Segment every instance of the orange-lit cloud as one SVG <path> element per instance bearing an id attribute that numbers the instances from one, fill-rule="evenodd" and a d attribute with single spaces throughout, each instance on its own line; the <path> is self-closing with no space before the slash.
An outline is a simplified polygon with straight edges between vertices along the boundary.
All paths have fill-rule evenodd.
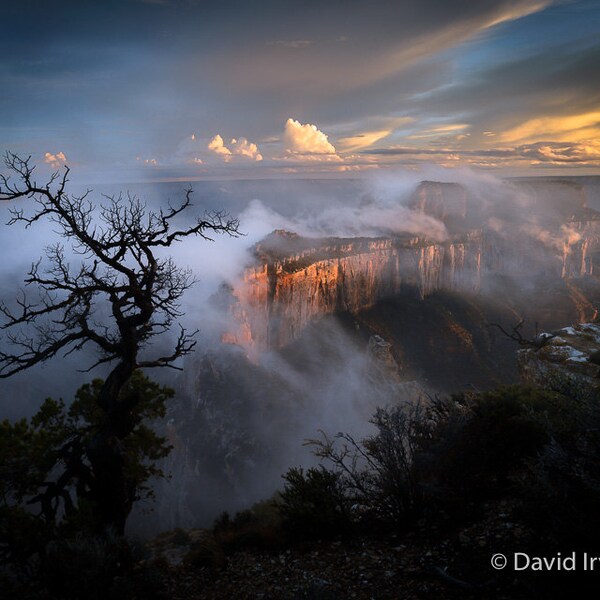
<path id="1" fill-rule="evenodd" d="M 536 162 L 557 164 L 574 163 L 578 163 L 584 165 L 600 165 L 600 139 L 595 139 L 576 142 L 543 142 L 522 146 L 519 150 L 524 157 L 530 158 Z"/>
<path id="2" fill-rule="evenodd" d="M 328 140 L 328 136 L 321 131 L 313 124 L 301 124 L 299 121 L 289 118 L 285 124 L 284 139 L 286 153 L 298 155 L 316 155 L 320 154 L 327 155 L 333 155 L 337 152 L 335 148 Z"/>
<path id="3" fill-rule="evenodd" d="M 549 139 L 555 141 L 562 141 L 600 138 L 600 112 L 596 111 L 566 116 L 551 116 L 531 119 L 501 134 L 500 139 L 506 143 L 517 142 L 526 143 Z"/>
<path id="4" fill-rule="evenodd" d="M 342 152 L 353 152 L 370 147 L 378 141 L 384 139 L 392 133 L 392 130 L 382 130 L 378 131 L 373 131 L 365 132 L 352 136 L 340 138 L 338 142 L 338 146 Z"/>
<path id="5" fill-rule="evenodd" d="M 596 168 L 600 167 L 600 138 L 576 141 L 548 141 L 512 146 L 485 148 L 429 147 L 397 146 L 366 150 L 365 154 L 376 157 L 379 166 L 392 166 L 396 164 L 418 163 L 429 162 L 444 166 L 468 165 L 490 169 L 518 169 L 541 168 L 554 166 L 587 167 Z"/>
<path id="6" fill-rule="evenodd" d="M 457 135 L 457 132 L 462 132 L 469 127 L 469 124 L 462 123 L 458 124 L 448 124 L 424 129 L 414 134 L 406 136 L 406 139 L 418 139 L 433 138 L 442 136 Z M 465 135 L 461 133 L 460 135 Z"/>
<path id="7" fill-rule="evenodd" d="M 499 11 L 497 15 L 491 17 L 488 22 L 484 24 L 482 28 L 487 29 L 508 21 L 516 20 L 528 16 L 544 9 L 551 3 L 550 0 L 540 0 L 536 2 L 522 3 L 515 3 L 515 6 L 504 8 Z"/>
<path id="8" fill-rule="evenodd" d="M 245 137 L 236 139 L 232 139 L 230 143 L 230 147 L 233 154 L 246 157 L 256 161 L 260 161 L 264 159 L 258 148 L 258 146 L 254 143 L 249 142 Z"/>
<path id="9" fill-rule="evenodd" d="M 231 160 L 233 156 L 240 156 L 257 161 L 262 161 L 263 157 L 256 144 L 250 142 L 245 138 L 232 138 L 227 147 L 221 135 L 217 134 L 209 141 L 207 148 L 211 151 L 220 156 L 227 162 Z"/>
<path id="10" fill-rule="evenodd" d="M 222 156 L 224 160 L 229 161 L 231 158 L 231 151 L 225 146 L 224 141 L 220 134 L 216 134 L 210 141 L 207 148 L 216 154 Z"/>
<path id="11" fill-rule="evenodd" d="M 52 167 L 52 168 L 57 169 L 63 165 L 67 162 L 67 157 L 63 152 L 59 152 L 55 154 L 49 153 L 51 152 L 46 152 L 44 156 L 44 162 Z"/>

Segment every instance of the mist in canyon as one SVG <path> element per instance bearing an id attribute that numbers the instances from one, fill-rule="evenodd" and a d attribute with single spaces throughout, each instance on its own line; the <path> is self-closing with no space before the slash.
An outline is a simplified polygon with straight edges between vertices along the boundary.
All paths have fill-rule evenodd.
<path id="1" fill-rule="evenodd" d="M 499 323 L 508 329 L 523 318 L 525 335 L 595 318 L 598 283 L 594 270 L 600 230 L 600 185 L 597 178 L 506 180 L 470 171 L 433 168 L 356 180 L 285 180 L 197 183 L 193 199 L 196 211 L 223 209 L 238 217 L 243 236 L 205 241 L 196 238 L 169 250 L 178 266 L 189 266 L 199 282 L 184 296 L 182 326 L 200 330 L 197 351 L 183 362 L 181 375 L 149 372 L 149 376 L 177 389 L 165 421 L 155 425 L 175 447 L 164 465 L 171 478 L 156 484 L 156 504 L 138 507 L 131 530 L 148 533 L 180 526 L 206 525 L 223 510 L 235 511 L 272 494 L 281 486 L 281 475 L 289 466 L 314 464 L 315 459 L 303 442 L 324 432 L 347 431 L 358 437 L 370 434 L 369 418 L 375 407 L 470 389 L 484 389 L 518 379 L 513 343 L 489 323 Z M 1 414 L 12 419 L 32 414 L 46 396 L 72 398 L 77 386 L 104 372 L 78 373 L 95 358 L 82 352 L 2 382 Z M 39 223 L 25 232 L 17 226 L 3 228 L 0 245 L 3 257 L 0 295 L 8 304 L 17 294 L 24 275 L 54 237 L 51 225 Z M 186 186 L 179 184 L 129 185 L 152 209 L 181 198 Z M 94 192 L 112 195 L 120 190 L 101 185 Z M 0 206 L 2 221 L 7 222 L 9 206 Z M 157 343 L 168 345 L 168 336 Z"/>

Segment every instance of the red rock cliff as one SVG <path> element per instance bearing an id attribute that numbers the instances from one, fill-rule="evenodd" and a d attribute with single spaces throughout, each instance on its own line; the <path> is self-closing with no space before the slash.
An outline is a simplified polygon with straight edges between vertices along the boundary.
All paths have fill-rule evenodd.
<path id="1" fill-rule="evenodd" d="M 424 298 L 440 288 L 478 292 L 484 273 L 508 272 L 524 277 L 542 267 L 557 278 L 583 277 L 593 272 L 592 250 L 598 246 L 598 215 L 591 215 L 575 189 L 575 200 L 571 202 L 580 212 L 566 217 L 567 225 L 558 227 L 553 243 L 522 234 L 506 237 L 489 230 L 460 228 L 469 218 L 467 195 L 460 186 L 425 182 L 416 190 L 413 208 L 452 222 L 452 239 L 442 243 L 409 236 L 370 238 L 303 238 L 287 231 L 275 231 L 255 247 L 256 264 L 246 269 L 240 282 L 232 289 L 235 300 L 233 307 L 235 328 L 223 336 L 224 341 L 240 344 L 252 352 L 281 347 L 293 340 L 315 316 L 341 311 L 355 312 L 370 307 L 383 298 L 394 296 L 403 289 L 413 288 Z"/>
<path id="2" fill-rule="evenodd" d="M 469 239 L 442 244 L 425 242 L 418 239 L 327 240 L 325 245 L 316 244 L 304 253 L 276 260 L 264 260 L 245 270 L 243 280 L 232 291 L 237 300 L 233 310 L 238 329 L 225 337 L 225 341 L 231 341 L 256 350 L 272 347 L 280 347 L 293 340 L 309 321 L 318 315 L 340 311 L 357 311 L 371 306 L 381 299 L 395 295 L 404 287 L 416 288 L 422 297 L 441 287 L 476 291 L 480 284 L 482 254 L 484 243 L 481 235 L 474 234 Z"/>

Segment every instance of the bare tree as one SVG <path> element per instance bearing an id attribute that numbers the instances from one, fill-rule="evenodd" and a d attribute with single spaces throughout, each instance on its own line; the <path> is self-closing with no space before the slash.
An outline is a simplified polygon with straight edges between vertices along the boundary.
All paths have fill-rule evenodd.
<path id="1" fill-rule="evenodd" d="M 81 260 L 74 269 L 69 262 L 63 244 L 55 244 L 46 249 L 47 267 L 43 268 L 42 260 L 33 264 L 24 283 L 35 291 L 33 302 L 24 291 L 15 308 L 2 303 L 0 309 L 5 318 L 3 328 L 14 351 L 0 351 L 0 377 L 8 377 L 58 355 L 68 355 L 89 346 L 98 349 L 98 358 L 87 370 L 106 363 L 112 366 L 98 394 L 97 403 L 105 415 L 105 424 L 85 451 L 94 473 L 97 508 L 101 522 L 122 532 L 132 504 L 125 479 L 121 442 L 132 430 L 130 414 L 141 398 L 130 395 L 125 403 L 119 394 L 137 368 L 176 367 L 176 360 L 191 352 L 195 345 L 194 334 L 180 326 L 178 338 L 168 354 L 147 357 L 149 342 L 158 335 L 169 330 L 181 315 L 180 298 L 194 282 L 191 272 L 177 266 L 172 259 L 163 257 L 164 249 L 194 235 L 210 241 L 213 234 L 239 235 L 239 222 L 222 212 L 207 213 L 189 226 L 177 227 L 180 216 L 191 207 L 191 188 L 181 203 L 158 211 L 149 210 L 139 199 L 129 194 L 107 197 L 98 207 L 89 199 L 90 191 L 78 196 L 66 193 L 69 169 L 54 173 L 46 184 L 37 185 L 30 157 L 25 159 L 8 152 L 4 158 L 8 173 L 0 176 L 0 200 L 13 201 L 24 198 L 34 198 L 35 208 L 29 216 L 19 207 L 12 207 L 9 225 L 21 223 L 27 228 L 44 219 L 49 220 Z M 100 322 L 99 307 L 104 303 L 111 315 Z"/>
<path id="2" fill-rule="evenodd" d="M 538 322 L 535 323 L 535 334 L 534 338 L 527 338 L 522 335 L 521 330 L 525 322 L 525 321 L 522 317 L 515 326 L 512 327 L 512 333 L 510 333 L 499 324 L 497 323 L 489 323 L 487 327 L 495 327 L 500 330 L 503 335 L 516 342 L 521 346 L 527 348 L 533 348 L 538 350 L 545 346 L 551 340 L 557 336 L 554 334 L 546 333 L 538 334 Z"/>

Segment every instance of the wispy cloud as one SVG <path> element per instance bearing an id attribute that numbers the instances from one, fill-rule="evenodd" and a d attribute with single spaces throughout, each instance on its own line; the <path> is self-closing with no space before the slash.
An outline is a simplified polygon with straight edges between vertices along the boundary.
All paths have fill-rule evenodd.
<path id="1" fill-rule="evenodd" d="M 342 152 L 355 152 L 369 147 L 381 140 L 389 136 L 392 132 L 392 130 L 381 130 L 379 131 L 375 131 L 363 132 L 353 136 L 343 137 L 338 140 L 338 146 Z"/>
<path id="2" fill-rule="evenodd" d="M 156 5 L 165 5 L 169 4 L 169 0 L 133 0 L 133 2 L 138 3 Z"/>
<path id="3" fill-rule="evenodd" d="M 294 49 L 305 48 L 312 45 L 314 42 L 311 40 L 301 39 L 296 40 L 283 40 L 269 41 L 264 45 L 271 46 L 277 46 Z"/>
<path id="4" fill-rule="evenodd" d="M 563 140 L 574 139 L 600 138 L 600 111 L 594 111 L 580 114 L 541 117 L 528 120 L 521 124 L 502 133 L 500 139 L 505 142 L 532 141 L 543 139 Z"/>

